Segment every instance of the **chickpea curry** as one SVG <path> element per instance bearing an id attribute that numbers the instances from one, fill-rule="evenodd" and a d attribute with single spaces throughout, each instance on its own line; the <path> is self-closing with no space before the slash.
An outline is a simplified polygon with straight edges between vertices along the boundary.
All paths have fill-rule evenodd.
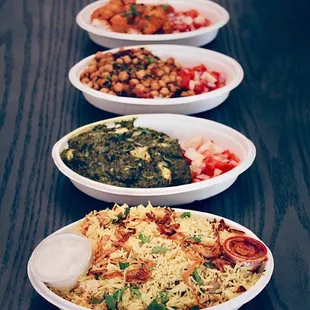
<path id="1" fill-rule="evenodd" d="M 68 148 L 61 153 L 61 158 L 68 167 L 77 173 L 90 179 L 107 184 L 124 187 L 139 188 L 148 188 L 173 186 L 191 183 L 192 178 L 189 166 L 183 157 L 181 148 L 177 140 L 171 138 L 163 133 L 146 128 L 134 127 L 134 120 L 130 120 L 104 125 L 99 125 L 69 140 L 68 144 Z"/>
<path id="2" fill-rule="evenodd" d="M 93 26 L 106 28 L 115 32 L 136 34 L 136 33 L 148 35 L 153 34 L 165 34 L 190 31 L 208 26 L 212 23 L 195 10 L 191 10 L 182 12 L 176 12 L 172 6 L 167 4 L 153 5 L 141 3 L 137 4 L 135 0 L 111 0 L 108 4 L 95 10 L 91 16 L 91 22 Z"/>
<path id="3" fill-rule="evenodd" d="M 79 76 L 82 83 L 95 90 L 112 95 L 141 98 L 175 98 L 195 95 L 212 91 L 225 86 L 226 82 L 224 74 L 215 71 L 209 70 L 202 64 L 191 68 L 185 68 L 172 57 L 163 60 L 144 48 L 136 49 L 120 49 L 117 53 L 105 52 L 98 52 Z"/>

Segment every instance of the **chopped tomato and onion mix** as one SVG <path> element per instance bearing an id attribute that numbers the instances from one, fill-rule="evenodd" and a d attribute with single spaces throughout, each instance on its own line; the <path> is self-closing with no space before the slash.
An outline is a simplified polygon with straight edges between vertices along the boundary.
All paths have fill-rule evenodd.
<path id="1" fill-rule="evenodd" d="M 224 173 L 229 171 L 238 166 L 240 160 L 237 155 L 236 155 L 229 150 L 224 150 L 219 146 L 215 144 L 212 140 L 208 140 L 201 136 L 195 136 L 188 140 L 183 143 L 182 147 L 183 155 L 190 167 L 192 175 L 193 182 L 200 182 L 220 175 Z"/>

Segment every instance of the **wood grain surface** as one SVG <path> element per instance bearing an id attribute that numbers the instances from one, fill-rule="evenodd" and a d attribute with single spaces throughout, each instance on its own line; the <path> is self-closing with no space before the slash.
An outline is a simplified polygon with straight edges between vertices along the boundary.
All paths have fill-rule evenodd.
<path id="1" fill-rule="evenodd" d="M 310 267 L 310 91 L 309 0 L 218 0 L 232 15 L 228 25 L 220 31 L 218 38 L 207 47 L 231 56 L 240 62 L 245 72 L 245 79 L 222 106 L 197 116 L 211 119 L 229 125 L 245 134 L 254 142 L 257 148 L 257 158 L 252 167 L 227 191 L 213 198 L 185 206 L 193 209 L 207 211 L 230 218 L 250 228 L 272 249 L 275 260 L 275 270 L 271 282 L 260 295 L 242 308 L 246 310 L 253 309 L 310 309 L 309 285 Z M 0 173 L 0 310 L 28 309 L 37 310 L 55 308 L 39 296 L 32 288 L 26 274 L 27 261 L 34 247 L 46 236 L 55 230 L 82 217 L 91 210 L 103 208 L 110 205 L 95 200 L 81 193 L 57 170 L 52 161 L 51 150 L 54 143 L 66 133 L 84 124 L 98 120 L 109 118 L 111 114 L 100 111 L 88 104 L 80 93 L 71 86 L 67 77 L 69 68 L 79 60 L 101 49 L 90 41 L 86 33 L 75 24 L 76 13 L 90 1 L 72 0 L 0 0 Z"/>

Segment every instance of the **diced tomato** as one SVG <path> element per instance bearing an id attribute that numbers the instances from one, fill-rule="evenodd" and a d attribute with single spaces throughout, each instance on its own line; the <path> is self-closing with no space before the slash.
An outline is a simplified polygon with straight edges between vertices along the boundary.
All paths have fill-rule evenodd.
<path id="1" fill-rule="evenodd" d="M 203 25 L 199 23 L 196 23 L 194 20 L 193 25 L 195 29 L 197 29 L 201 28 Z"/>
<path id="2" fill-rule="evenodd" d="M 197 174 L 196 172 L 191 171 L 191 173 L 192 179 L 196 178 Z"/>
<path id="3" fill-rule="evenodd" d="M 195 66 L 192 70 L 196 71 L 201 72 L 207 71 L 207 69 L 205 65 L 204 64 L 200 64 L 202 65 Z"/>
<path id="4" fill-rule="evenodd" d="M 218 89 L 226 85 L 218 82 L 215 84 L 217 86 L 213 89 Z"/>
<path id="5" fill-rule="evenodd" d="M 202 173 L 204 173 L 209 176 L 212 177 L 214 173 L 214 169 L 216 168 L 217 161 L 210 157 L 211 158 L 206 158 L 204 161 L 204 162 L 206 166 Z"/>
<path id="6" fill-rule="evenodd" d="M 184 15 L 187 16 L 194 18 L 193 19 L 197 17 L 199 14 L 196 10 L 192 9 L 193 10 L 186 11 L 185 10 Z"/>
<path id="7" fill-rule="evenodd" d="M 151 69 L 151 73 L 154 75 L 156 75 L 157 71 L 155 67 L 154 67 L 152 68 Z"/>
<path id="8" fill-rule="evenodd" d="M 235 165 L 231 164 L 232 163 L 228 163 L 220 162 L 219 161 L 216 163 L 216 167 L 214 167 L 223 171 L 223 172 L 227 172 L 233 169 L 234 167 L 235 169 Z"/>
<path id="9" fill-rule="evenodd" d="M 204 89 L 204 86 L 201 84 L 197 84 L 199 85 L 195 85 L 194 90 L 195 94 L 199 94 L 203 93 Z"/>
<path id="10" fill-rule="evenodd" d="M 174 31 L 185 32 L 188 30 L 188 29 L 186 24 L 175 24 L 174 27 Z"/>
<path id="11" fill-rule="evenodd" d="M 217 71 L 213 71 L 209 73 L 216 78 L 218 81 L 220 77 L 220 73 L 216 72 Z"/>
<path id="12" fill-rule="evenodd" d="M 199 179 L 197 179 L 199 178 L 194 178 L 192 182 L 195 183 L 203 181 Z"/>
<path id="13" fill-rule="evenodd" d="M 228 156 L 227 158 L 230 160 L 233 160 L 237 162 L 238 164 L 240 161 L 240 160 L 237 155 L 236 155 L 228 150 L 226 150 L 221 154 L 224 154 Z"/>
<path id="14" fill-rule="evenodd" d="M 183 70 L 178 73 L 179 75 L 179 76 L 183 77 L 182 78 L 182 88 L 187 88 L 187 89 L 189 88 L 189 84 L 191 79 L 191 74 L 190 74 L 187 72 Z"/>

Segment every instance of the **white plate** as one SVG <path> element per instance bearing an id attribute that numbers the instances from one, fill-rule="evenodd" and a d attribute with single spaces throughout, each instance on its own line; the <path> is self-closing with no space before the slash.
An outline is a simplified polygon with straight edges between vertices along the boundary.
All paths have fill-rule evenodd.
<path id="1" fill-rule="evenodd" d="M 216 122 L 208 120 L 187 116 L 168 114 L 150 114 L 148 115 L 124 116 L 97 122 L 79 128 L 66 135 L 55 144 L 52 151 L 52 155 L 55 164 L 62 173 L 68 177 L 77 188 L 86 194 L 97 199 L 109 202 L 124 203 L 131 205 L 146 204 L 150 200 L 155 205 L 177 205 L 205 199 L 220 193 L 225 190 L 233 184 L 239 175 L 249 168 L 255 159 L 256 152 L 254 144 L 248 139 L 240 133 L 231 128 Z M 229 149 L 239 157 L 240 161 L 239 165 L 230 171 L 211 179 L 201 182 L 184 185 L 160 188 L 128 188 L 109 185 L 91 180 L 78 174 L 65 165 L 59 154 L 68 146 L 68 140 L 77 135 L 88 130 L 97 125 L 111 122 L 115 122 L 136 117 L 138 118 L 133 125 L 148 128 L 163 132 L 173 138 L 179 139 L 181 143 L 186 139 L 196 135 L 202 135 L 212 140 L 217 144 L 224 149 Z"/>
<path id="2" fill-rule="evenodd" d="M 251 300 L 259 294 L 269 282 L 273 272 L 274 266 L 274 260 L 271 251 L 267 248 L 268 252 L 267 256 L 268 260 L 265 266 L 265 274 L 258 280 L 256 284 L 247 291 L 237 297 L 219 305 L 203 309 L 206 310 L 237 310 L 243 305 Z M 41 296 L 54 305 L 62 310 L 86 310 L 87 308 L 77 305 L 65 300 L 49 290 L 43 282 L 35 278 L 31 270 L 31 258 L 30 258 L 27 266 L 28 276 L 33 287 Z M 189 211 L 194 215 L 207 218 L 211 220 L 216 219 L 218 220 L 223 219 L 231 228 L 244 231 L 247 236 L 254 238 L 263 243 L 252 231 L 237 223 L 216 215 L 196 211 L 179 209 L 174 209 L 178 212 L 184 212 Z M 53 234 L 59 234 L 72 231 L 76 225 L 78 225 L 79 221 L 66 226 Z"/>
<path id="3" fill-rule="evenodd" d="M 161 44 L 177 44 L 195 46 L 202 46 L 214 40 L 218 33 L 218 30 L 226 24 L 229 20 L 229 14 L 223 7 L 211 1 L 203 0 L 196 0 L 192 1 L 182 0 L 157 0 L 137 1 L 137 3 L 160 4 L 170 4 L 178 11 L 195 9 L 206 18 L 212 21 L 212 26 L 201 28 L 197 30 L 183 33 L 146 35 L 138 34 L 127 34 L 114 32 L 92 26 L 90 20 L 91 14 L 98 8 L 103 6 L 109 2 L 109 0 L 104 0 L 102 1 L 97 1 L 86 6 L 79 12 L 76 18 L 77 24 L 83 29 L 87 31 L 91 40 L 98 44 L 109 48 L 113 48 L 131 45 L 156 43 Z"/>
<path id="4" fill-rule="evenodd" d="M 174 98 L 148 99 L 138 98 L 122 97 L 107 94 L 94 90 L 80 82 L 80 73 L 84 70 L 95 55 L 85 58 L 70 69 L 69 76 L 69 80 L 75 87 L 81 91 L 88 102 L 100 109 L 110 112 L 123 115 L 142 113 L 164 113 L 193 114 L 212 109 L 224 102 L 229 95 L 230 91 L 237 87 L 243 79 L 244 74 L 241 65 L 233 59 L 223 54 L 208 50 L 195 47 L 166 45 L 152 45 L 148 46 L 144 46 L 124 47 L 127 49 L 144 47 L 159 57 L 165 59 L 173 57 L 185 67 L 192 67 L 198 65 L 203 64 L 209 69 L 215 71 L 226 73 L 226 85 L 219 89 L 206 93 L 198 95 L 186 97 Z M 115 53 L 118 49 L 104 51 Z"/>

